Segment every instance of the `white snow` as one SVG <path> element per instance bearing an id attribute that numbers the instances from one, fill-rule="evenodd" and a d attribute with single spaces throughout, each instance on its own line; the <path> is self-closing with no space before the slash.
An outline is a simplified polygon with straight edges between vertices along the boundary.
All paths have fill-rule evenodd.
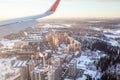
<path id="1" fill-rule="evenodd" d="M 88 75 L 89 73 L 90 76 L 95 77 L 97 73 L 97 71 L 87 70 L 83 73 Z"/>
<path id="2" fill-rule="evenodd" d="M 66 79 L 68 78 L 64 79 L 65 80 L 73 80 L 71 79 Z"/>
<path id="3" fill-rule="evenodd" d="M 96 20 L 87 21 L 90 23 L 99 23 L 103 21 L 100 21 Z"/>
<path id="4" fill-rule="evenodd" d="M 21 40 L 6 40 L 4 39 L 0 41 L 0 42 L 3 46 L 0 48 L 4 48 L 13 49 L 14 43 L 19 41 Z"/>
<path id="5" fill-rule="evenodd" d="M 110 43 L 112 46 L 120 46 L 120 44 L 119 44 L 117 40 L 116 42 L 116 38 L 120 38 L 119 34 L 118 36 L 116 32 L 117 31 L 111 30 L 109 30 L 109 33 L 112 33 L 110 34 L 104 33 L 105 37 L 106 37 L 110 40 L 106 42 Z M 119 29 L 118 32 L 120 31 Z M 106 31 L 106 30 L 105 29 L 105 31 Z"/>
<path id="6" fill-rule="evenodd" d="M 94 66 L 94 61 L 99 61 L 97 60 L 101 59 L 99 58 L 107 55 L 103 54 L 99 51 L 94 51 L 86 50 L 84 53 L 83 51 L 81 55 L 78 59 L 77 57 L 77 68 L 80 69 L 84 70 L 83 76 L 77 79 L 78 80 L 86 80 L 86 75 L 85 77 L 86 74 L 91 76 L 93 78 L 94 77 L 99 78 L 100 77 L 100 73 L 101 72 L 97 71 L 95 64 Z"/>
<path id="7" fill-rule="evenodd" d="M 43 28 L 70 28 L 72 26 L 69 24 L 45 24 L 45 25 L 41 27 Z"/>
<path id="8" fill-rule="evenodd" d="M 117 33 L 115 34 L 120 34 L 120 29 L 115 31 Z"/>
<path id="9" fill-rule="evenodd" d="M 113 40 L 111 40 L 107 42 L 109 43 L 113 46 L 120 46 L 120 45 L 117 41 Z"/>
<path id="10" fill-rule="evenodd" d="M 112 46 L 120 46 L 120 44 L 118 43 L 119 42 L 114 39 L 119 38 L 120 38 L 120 36 L 113 34 L 104 34 L 105 36 L 106 37 L 110 40 L 106 42 L 110 43 Z"/>
<path id="11" fill-rule="evenodd" d="M 52 52 L 52 50 L 45 50 L 46 53 Z"/>
<path id="12" fill-rule="evenodd" d="M 83 75 L 83 76 L 75 80 L 86 80 L 87 79 L 85 75 Z"/>
<path id="13" fill-rule="evenodd" d="M 101 31 L 101 29 L 97 27 L 89 27 L 89 29 L 97 31 Z"/>
<path id="14" fill-rule="evenodd" d="M 60 43 L 60 47 L 64 49 L 67 47 L 66 44 L 62 43 L 61 45 Z"/>
<path id="15" fill-rule="evenodd" d="M 12 60 L 16 60 L 16 58 L 14 57 L 12 58 L 0 59 L 0 80 L 14 80 L 12 78 L 16 75 L 13 73 L 20 71 L 17 69 L 13 69 L 11 63 Z M 7 79 L 5 78 L 6 74 L 10 74 L 10 77 Z"/>
<path id="16" fill-rule="evenodd" d="M 102 29 L 104 33 L 111 33 L 117 35 L 119 35 L 120 33 L 120 29 Z"/>
<path id="17" fill-rule="evenodd" d="M 31 34 L 27 36 L 31 39 L 37 40 L 41 40 L 42 37 L 38 35 L 34 34 Z"/>
<path id="18" fill-rule="evenodd" d="M 105 34 L 106 37 L 116 39 L 114 38 L 119 38 L 120 36 L 115 35 Z"/>

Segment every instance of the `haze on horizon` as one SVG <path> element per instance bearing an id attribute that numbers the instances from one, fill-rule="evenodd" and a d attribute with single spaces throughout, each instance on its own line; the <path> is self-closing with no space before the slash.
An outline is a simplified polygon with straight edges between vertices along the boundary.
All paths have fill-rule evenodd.
<path id="1" fill-rule="evenodd" d="M 120 18 L 120 0 L 61 0 L 61 2 L 57 10 L 54 15 L 53 15 L 49 17 L 46 18 Z M 0 0 L 0 20 L 2 20 L 14 18 L 28 16 L 39 14 L 43 13 L 44 12 L 49 9 L 49 7 L 53 4 L 55 0 Z"/>

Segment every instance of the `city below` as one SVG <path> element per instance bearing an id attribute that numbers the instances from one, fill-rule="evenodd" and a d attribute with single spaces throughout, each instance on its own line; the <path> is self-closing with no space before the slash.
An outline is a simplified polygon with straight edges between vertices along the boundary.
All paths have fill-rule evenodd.
<path id="1" fill-rule="evenodd" d="M 120 19 L 76 19 L 70 20 L 66 19 L 57 19 L 55 20 L 42 20 L 36 25 L 25 29 L 19 32 L 13 33 L 10 34 L 1 39 L 0 40 L 0 80 L 120 80 Z"/>

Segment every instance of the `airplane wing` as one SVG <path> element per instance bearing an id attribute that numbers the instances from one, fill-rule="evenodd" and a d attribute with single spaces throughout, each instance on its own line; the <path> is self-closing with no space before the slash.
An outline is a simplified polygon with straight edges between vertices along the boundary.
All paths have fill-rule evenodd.
<path id="1" fill-rule="evenodd" d="M 37 19 L 41 19 L 40 18 L 48 16 L 54 13 L 56 10 L 60 2 L 60 0 L 56 0 L 55 2 L 49 10 L 42 14 L 33 16 L 30 16 L 22 18 L 11 19 L 11 20 L 0 21 L 0 38 L 2 38 L 2 37 L 11 33 L 17 32 L 28 27 L 30 27 L 38 23 Z"/>

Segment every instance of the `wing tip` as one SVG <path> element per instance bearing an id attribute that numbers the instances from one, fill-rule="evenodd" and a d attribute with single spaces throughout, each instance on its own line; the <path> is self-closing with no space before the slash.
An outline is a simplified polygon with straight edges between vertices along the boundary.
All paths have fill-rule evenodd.
<path id="1" fill-rule="evenodd" d="M 61 0 L 56 0 L 56 1 L 53 5 L 49 11 L 51 12 L 55 12 Z"/>

